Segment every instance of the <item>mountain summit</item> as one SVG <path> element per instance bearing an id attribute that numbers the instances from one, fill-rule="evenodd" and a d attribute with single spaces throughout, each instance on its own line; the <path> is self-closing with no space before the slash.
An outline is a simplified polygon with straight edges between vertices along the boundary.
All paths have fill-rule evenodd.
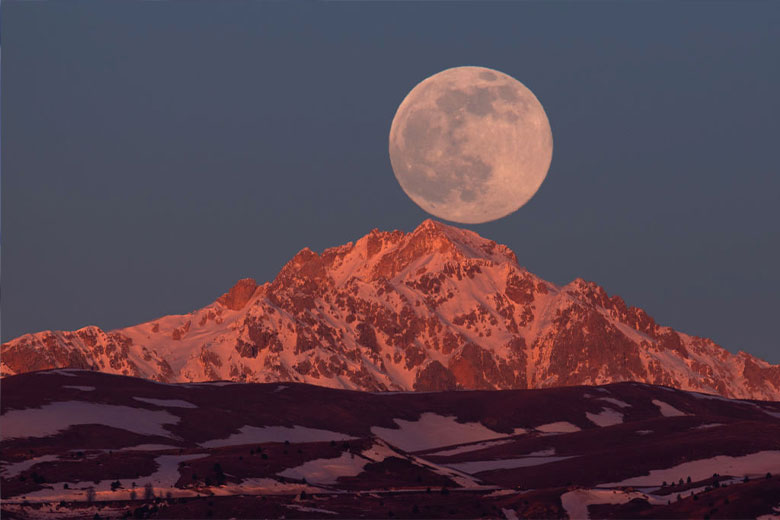
<path id="1" fill-rule="evenodd" d="M 691 336 L 657 324 L 644 310 L 629 306 L 594 283 L 577 279 L 562 288 L 543 280 L 521 267 L 510 249 L 471 232 L 427 219 L 413 233 L 373 231 L 357 241 L 317 253 L 305 248 L 293 257 L 271 283 L 260 284 L 245 278 L 210 305 L 185 315 L 166 316 L 143 324 L 107 332 L 91 325 L 73 332 L 47 331 L 24 335 L 2 345 L 2 375 L 61 367 L 84 368 L 169 382 L 220 380 L 263 382 L 296 381 L 331 387 L 364 390 L 510 389 L 636 381 L 739 398 L 780 400 L 780 368 L 742 352 L 735 356 L 708 339 Z"/>

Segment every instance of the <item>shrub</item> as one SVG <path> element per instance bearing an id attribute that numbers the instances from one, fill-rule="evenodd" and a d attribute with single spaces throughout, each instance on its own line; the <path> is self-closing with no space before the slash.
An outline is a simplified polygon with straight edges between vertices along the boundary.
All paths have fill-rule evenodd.
<path id="1" fill-rule="evenodd" d="M 153 485 L 149 482 L 147 482 L 144 486 L 144 500 L 150 500 L 154 498 L 154 490 Z"/>
<path id="2" fill-rule="evenodd" d="M 96 493 L 94 487 L 91 486 L 87 488 L 86 493 L 86 501 L 90 503 L 94 501 Z"/>

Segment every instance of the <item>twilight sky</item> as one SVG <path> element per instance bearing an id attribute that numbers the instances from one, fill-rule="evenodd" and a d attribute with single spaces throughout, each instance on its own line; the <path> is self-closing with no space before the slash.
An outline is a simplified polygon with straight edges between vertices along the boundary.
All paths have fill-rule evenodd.
<path id="1" fill-rule="evenodd" d="M 577 277 L 593 280 L 677 330 L 710 337 L 732 351 L 745 350 L 775 363 L 780 362 L 777 315 L 780 310 L 780 159 L 780 2 L 417 3 L 125 2 L 26 2 L 6 0 L 2 18 L 2 341 L 42 329 L 75 329 L 92 323 L 109 330 L 205 306 L 243 276 L 269 281 L 296 252 L 306 246 L 318 251 L 356 239 L 374 228 L 411 230 L 427 217 L 399 188 L 388 159 L 388 133 L 395 109 L 412 87 L 427 76 L 449 67 L 473 64 L 497 69 L 519 79 L 535 93 L 547 111 L 555 143 L 551 170 L 537 195 L 514 215 L 492 223 L 465 227 L 511 247 L 524 267 L 550 281 L 562 285 Z"/>

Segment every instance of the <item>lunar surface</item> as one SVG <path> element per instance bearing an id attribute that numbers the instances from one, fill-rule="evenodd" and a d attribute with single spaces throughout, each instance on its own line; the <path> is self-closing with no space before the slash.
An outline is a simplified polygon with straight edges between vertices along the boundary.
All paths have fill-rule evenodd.
<path id="1" fill-rule="evenodd" d="M 406 194 L 424 210 L 442 219 L 469 224 L 488 222 L 506 216 L 524 205 L 537 191 L 547 175 L 552 156 L 552 134 L 545 111 L 533 93 L 520 82 L 501 72 L 486 68 L 469 66 L 448 69 L 431 76 L 415 86 L 399 106 L 392 123 L 389 140 L 389 153 L 395 175 Z"/>

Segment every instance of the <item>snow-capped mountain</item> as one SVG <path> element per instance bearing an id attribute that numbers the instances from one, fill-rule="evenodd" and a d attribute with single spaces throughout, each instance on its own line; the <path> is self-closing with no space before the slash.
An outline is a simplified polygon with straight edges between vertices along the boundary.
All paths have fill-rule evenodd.
<path id="1" fill-rule="evenodd" d="M 59 367 L 88 368 L 168 382 L 183 382 L 226 379 L 253 382 L 296 381 L 337 388 L 379 390 L 512 389 L 607 383 L 630 380 L 743 398 L 780 400 L 780 368 L 743 352 L 733 355 L 707 338 L 693 337 L 659 325 L 641 309 L 627 306 L 619 296 L 608 296 L 599 285 L 579 279 L 560 287 L 539 278 L 519 265 L 514 252 L 473 232 L 426 220 L 413 233 L 373 231 L 356 242 L 315 253 L 307 248 L 298 253 L 271 282 L 262 285 L 245 278 L 210 305 L 187 314 L 167 316 L 143 324 L 107 332 L 91 325 L 73 332 L 47 331 L 24 335 L 2 345 L 2 374 L 7 375 Z"/>

